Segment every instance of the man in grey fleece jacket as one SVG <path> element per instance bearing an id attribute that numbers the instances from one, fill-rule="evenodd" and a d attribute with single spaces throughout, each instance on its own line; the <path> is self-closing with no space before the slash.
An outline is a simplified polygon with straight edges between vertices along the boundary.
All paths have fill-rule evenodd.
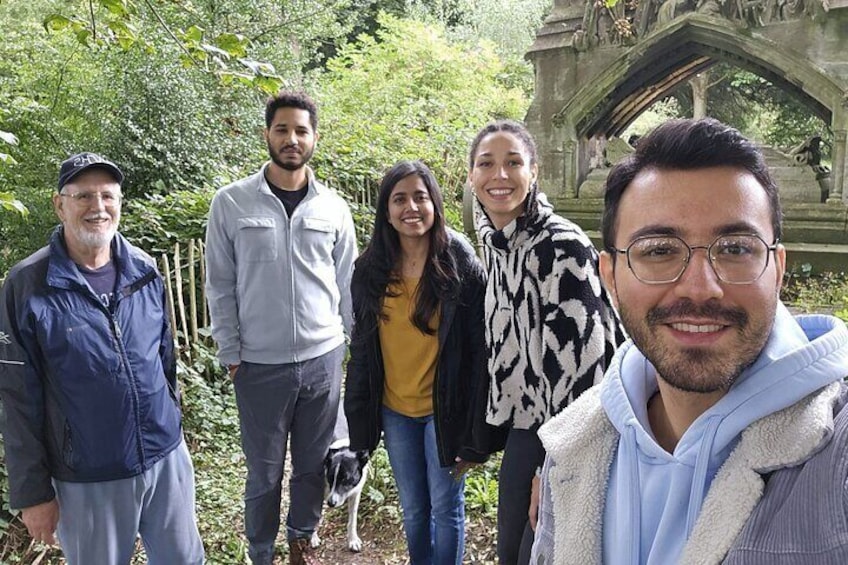
<path id="1" fill-rule="evenodd" d="M 308 542 L 320 519 L 324 487 L 323 460 L 330 443 L 338 410 L 345 340 L 351 326 L 350 278 L 357 253 L 352 217 L 344 199 L 318 182 L 308 164 L 317 140 L 317 107 L 306 94 L 281 92 L 267 101 L 265 138 L 271 160 L 255 174 L 220 189 L 212 201 L 207 234 L 207 293 L 212 320 L 212 334 L 219 348 L 218 357 L 233 378 L 239 414 L 242 444 L 248 470 L 245 491 L 245 529 L 253 564 L 271 564 L 280 523 L 281 486 L 287 442 L 291 441 L 290 501 L 286 524 L 291 563 L 318 563 Z"/>

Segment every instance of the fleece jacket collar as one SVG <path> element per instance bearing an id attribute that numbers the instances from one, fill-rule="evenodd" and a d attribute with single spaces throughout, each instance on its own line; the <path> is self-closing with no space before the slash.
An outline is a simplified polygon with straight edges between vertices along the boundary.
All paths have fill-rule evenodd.
<path id="1" fill-rule="evenodd" d="M 722 561 L 762 496 L 765 485 L 762 474 L 778 469 L 798 465 L 817 453 L 828 442 L 833 430 L 833 408 L 839 397 L 842 384 L 834 382 L 787 408 L 758 420 L 744 431 L 738 444 L 716 476 L 679 562 L 687 564 L 714 564 Z M 554 515 L 575 518 L 555 520 L 555 564 L 602 563 L 603 517 L 607 482 L 619 435 L 607 418 L 600 401 L 600 386 L 595 386 L 584 394 L 567 410 L 539 430 L 539 436 L 555 463 L 550 478 Z"/>

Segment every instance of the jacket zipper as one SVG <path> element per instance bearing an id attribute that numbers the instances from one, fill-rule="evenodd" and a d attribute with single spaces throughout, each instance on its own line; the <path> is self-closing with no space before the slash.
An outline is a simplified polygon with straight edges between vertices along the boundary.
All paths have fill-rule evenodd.
<path id="1" fill-rule="evenodd" d="M 138 385 L 130 365 L 123 340 L 122 332 L 119 326 L 117 316 L 117 312 L 121 299 L 116 291 L 115 298 L 114 314 L 107 312 L 121 359 L 122 364 L 127 375 L 127 380 L 130 385 L 131 393 L 131 398 L 136 426 L 137 446 L 140 459 L 141 468 L 145 468 L 146 455 L 145 454 L 141 430 L 137 428 L 141 418 L 139 405 L 140 405 L 138 390 Z M 105 309 L 101 302 L 101 308 Z"/>

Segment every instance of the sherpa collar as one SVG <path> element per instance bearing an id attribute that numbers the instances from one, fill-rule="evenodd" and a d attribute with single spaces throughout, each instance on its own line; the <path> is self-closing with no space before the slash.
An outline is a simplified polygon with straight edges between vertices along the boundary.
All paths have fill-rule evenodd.
<path id="1" fill-rule="evenodd" d="M 771 471 L 800 464 L 819 451 L 829 440 L 833 430 L 833 408 L 840 395 L 841 383 L 834 382 L 785 409 L 767 416 L 752 424 L 744 431 L 737 446 L 722 466 L 713 481 L 691 535 L 684 548 L 679 563 L 704 565 L 721 563 L 762 496 L 765 484 L 761 475 Z M 607 418 L 600 401 L 600 386 L 595 386 L 577 399 L 568 409 L 539 429 L 539 435 L 549 455 L 555 463 L 549 477 L 554 516 L 568 518 L 554 520 L 556 542 L 554 556 L 554 565 L 602 563 L 604 505 L 608 479 L 619 436 Z"/>

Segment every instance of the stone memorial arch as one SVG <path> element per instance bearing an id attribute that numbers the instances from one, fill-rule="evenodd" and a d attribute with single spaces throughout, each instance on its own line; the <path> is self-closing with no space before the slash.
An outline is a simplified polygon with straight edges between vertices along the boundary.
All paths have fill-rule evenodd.
<path id="1" fill-rule="evenodd" d="M 633 148 L 618 136 L 643 112 L 674 89 L 719 61 L 753 72 L 796 96 L 812 114 L 822 119 L 833 131 L 832 171 L 818 164 L 817 137 L 799 141 L 797 149 L 787 152 L 763 148 L 778 181 L 786 210 L 786 240 L 791 259 L 812 262 L 821 267 L 848 269 L 848 71 L 848 0 L 621 0 L 611 9 L 598 0 L 557 0 L 527 55 L 535 66 L 536 92 L 525 121 L 539 142 L 542 186 L 559 210 L 592 234 L 597 230 L 602 202 L 602 187 L 610 163 Z"/>

